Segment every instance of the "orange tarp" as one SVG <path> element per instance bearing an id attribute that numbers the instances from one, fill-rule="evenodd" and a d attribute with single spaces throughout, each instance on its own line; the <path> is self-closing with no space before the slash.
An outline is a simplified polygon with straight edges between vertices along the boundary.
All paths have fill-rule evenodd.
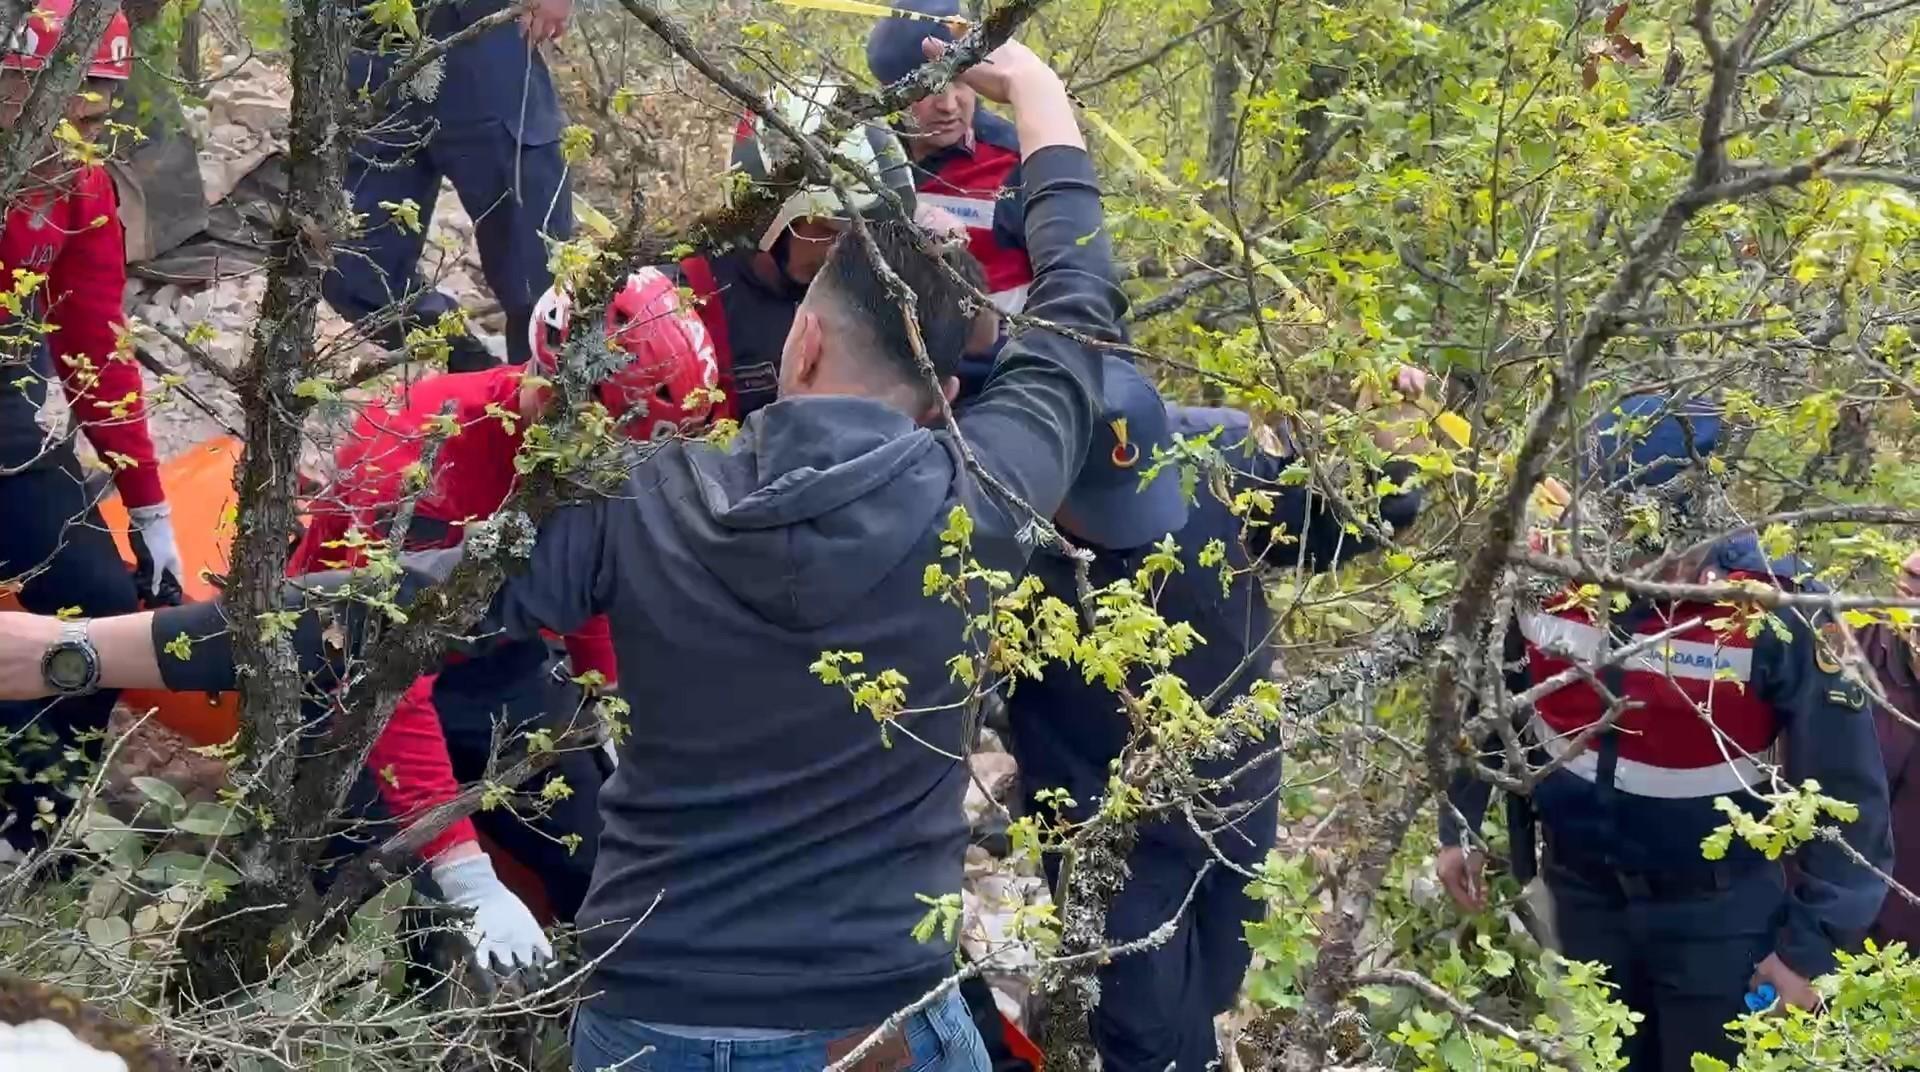
<path id="1" fill-rule="evenodd" d="M 172 521 L 186 574 L 180 579 L 188 600 L 211 599 L 218 593 L 202 575 L 204 569 L 223 574 L 227 568 L 227 545 L 233 527 L 227 515 L 235 499 L 232 482 L 242 445 L 232 437 L 219 437 L 197 445 L 162 465 L 162 481 L 172 508 Z M 199 745 L 219 744 L 232 738 L 237 728 L 237 705 L 233 694 L 217 695 L 126 689 L 120 698 L 134 711 L 154 711 L 158 720 Z M 99 507 L 129 569 L 134 559 L 126 534 L 128 519 L 117 493 L 109 495 Z M 18 609 L 17 599 L 10 593 L 0 597 L 0 608 Z"/>

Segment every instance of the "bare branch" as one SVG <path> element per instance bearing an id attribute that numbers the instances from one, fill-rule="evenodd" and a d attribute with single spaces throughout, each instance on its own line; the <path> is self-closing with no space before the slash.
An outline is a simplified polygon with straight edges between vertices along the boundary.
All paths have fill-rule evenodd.
<path id="1" fill-rule="evenodd" d="M 45 150 L 48 137 L 63 118 L 71 98 L 75 95 L 119 5 L 113 0 L 76 0 L 64 21 L 58 43 L 34 77 L 32 88 L 17 116 L 0 135 L 0 200 L 11 207 L 22 183 Z M 34 5 L 28 4 L 19 17 L 24 18 Z"/>
<path id="2" fill-rule="evenodd" d="M 1553 1038 L 1519 1031 L 1480 1013 L 1425 976 L 1407 969 L 1383 968 L 1356 975 L 1354 981 L 1356 986 L 1381 985 L 1401 987 L 1414 990 L 1426 1001 L 1444 1009 L 1458 1019 L 1486 1032 L 1506 1039 L 1521 1048 L 1563 1067 L 1578 1067 L 1579 1063 L 1571 1052 Z"/>
<path id="3" fill-rule="evenodd" d="M 1866 23 L 1920 4 L 1920 0 L 1893 0 L 1877 7 L 1865 9 L 1828 29 L 1806 37 L 1751 61 L 1747 66 L 1755 70 L 1793 61 L 1803 52 L 1856 28 Z"/>

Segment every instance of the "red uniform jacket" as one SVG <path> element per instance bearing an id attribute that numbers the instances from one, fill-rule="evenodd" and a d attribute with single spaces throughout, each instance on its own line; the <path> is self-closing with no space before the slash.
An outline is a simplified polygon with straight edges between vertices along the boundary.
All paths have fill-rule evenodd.
<path id="1" fill-rule="evenodd" d="M 420 461 L 432 427 L 445 409 L 459 430 L 442 442 L 428 487 L 416 503 L 410 547 L 450 546 L 458 542 L 465 522 L 491 517 L 511 491 L 517 477 L 513 464 L 527 424 L 517 408 L 524 367 L 510 366 L 470 373 L 437 375 L 417 382 L 384 405 L 369 407 L 335 455 L 338 473 L 333 485 L 314 501 L 310 526 L 289 565 L 294 574 L 358 565 L 362 555 L 340 543 L 354 528 L 376 537 L 384 532 L 396 505 L 404 499 L 408 469 Z M 451 799 L 459 792 L 432 697 L 435 677 L 418 679 L 405 695 L 369 757 L 384 800 L 402 817 Z M 565 640 L 575 672 L 599 671 L 609 683 L 618 679 L 605 620 L 599 617 Z M 451 845 L 476 838 L 471 823 L 464 820 L 448 828 L 422 851 L 429 860 Z"/>
<path id="2" fill-rule="evenodd" d="M 41 273 L 47 279 L 30 298 L 38 318 L 50 326 L 46 341 L 76 420 L 103 461 L 112 469 L 123 503 L 129 507 L 153 506 L 164 498 L 145 415 L 142 380 L 138 366 L 118 349 L 124 322 L 122 302 L 126 280 L 124 239 L 113 181 L 103 166 L 80 169 L 67 191 L 31 190 L 17 196 L 6 217 L 0 240 L 0 287 L 19 287 L 15 272 Z M 0 410 L 0 417 L 11 425 L 32 420 L 30 405 Z M 2 433 L 12 442 L 37 434 L 35 430 L 9 427 Z M 8 370 L 8 379 L 17 381 L 26 370 Z M 0 324 L 12 318 L 0 308 Z"/>
<path id="3" fill-rule="evenodd" d="M 1003 312 L 1022 312 L 1034 272 L 1025 245 L 1024 217 L 1025 203 L 1017 133 L 1009 121 L 983 108 L 976 111 L 970 136 L 964 143 L 935 152 L 915 163 L 918 201 L 939 207 L 954 215 L 968 230 L 970 251 L 983 266 L 989 295 Z"/>

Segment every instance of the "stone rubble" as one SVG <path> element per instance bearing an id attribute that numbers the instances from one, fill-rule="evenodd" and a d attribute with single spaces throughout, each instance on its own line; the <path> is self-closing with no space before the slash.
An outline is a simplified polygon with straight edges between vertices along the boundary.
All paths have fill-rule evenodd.
<path id="1" fill-rule="evenodd" d="M 976 843 L 967 852 L 963 888 L 963 917 L 958 937 L 967 956 L 977 961 L 991 958 L 997 969 L 982 972 L 1003 1014 L 1024 1029 L 1029 1029 L 1030 979 L 1022 973 L 1036 964 L 1032 953 L 1015 940 L 1018 915 L 1023 908 L 1049 905 L 1052 895 L 1034 860 L 1001 860 Z M 965 807 L 970 826 L 978 832 L 1004 807 L 1019 807 L 1018 766 L 992 730 L 984 730 L 980 744 L 968 761 L 972 772 Z"/>
<path id="2" fill-rule="evenodd" d="M 217 378 L 192 363 L 154 327 L 183 337 L 200 324 L 213 333 L 200 347 L 218 362 L 233 368 L 245 358 L 265 284 L 264 273 L 252 273 L 195 288 L 134 278 L 128 282 L 124 308 L 139 324 L 136 337 L 153 354 L 185 379 L 185 386 L 215 408 L 228 423 L 240 424 L 232 393 Z M 200 148 L 201 175 L 209 205 L 226 197 L 248 174 L 275 153 L 283 151 L 290 87 L 284 71 L 263 62 L 226 56 L 217 69 L 235 72 L 210 86 L 206 105 L 186 108 L 186 125 Z M 442 184 L 419 271 L 471 310 L 495 305 L 485 289 L 472 222 L 449 185 Z M 219 423 L 183 397 L 169 397 L 149 370 L 148 387 L 156 396 L 150 421 L 160 455 L 168 457 L 223 431 Z M 318 337 L 322 347 L 348 333 L 348 324 L 323 303 L 320 310 Z M 373 357 L 376 349 L 362 345 L 363 357 Z"/>

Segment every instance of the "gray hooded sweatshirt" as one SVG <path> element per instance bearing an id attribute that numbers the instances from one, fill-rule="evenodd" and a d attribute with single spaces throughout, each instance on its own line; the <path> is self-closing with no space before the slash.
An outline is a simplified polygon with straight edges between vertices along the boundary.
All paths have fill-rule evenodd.
<path id="1" fill-rule="evenodd" d="M 725 451 L 702 444 L 669 444 L 634 472 L 624 495 L 561 509 L 543 528 L 528 569 L 503 586 L 494 613 L 507 636 L 573 631 L 595 613 L 608 613 L 632 730 L 600 801 L 604 823 L 592 886 L 577 920 L 588 956 L 603 957 L 588 986 L 599 1009 L 617 1017 L 694 1026 L 829 1029 L 868 1026 L 923 995 L 953 968 L 953 944 L 912 937 L 928 898 L 959 893 L 968 830 L 963 816 L 965 690 L 951 679 L 948 660 L 963 651 L 963 612 L 922 593 L 925 567 L 943 561 L 939 538 L 955 505 L 973 517 L 972 555 L 987 568 L 1023 572 L 1035 537 L 1030 524 L 965 468 L 951 432 L 924 428 L 888 405 L 862 398 L 813 396 L 779 401 L 755 413 Z M 1102 389 L 1099 352 L 1051 331 L 1028 330 L 1013 340 L 959 425 L 981 464 L 1044 517 L 1055 512 L 1084 459 Z M 1053 146 L 1035 153 L 1025 165 L 1027 240 L 1036 271 L 1028 313 L 1102 339 L 1117 339 L 1125 299 L 1114 285 L 1093 170 L 1084 150 Z M 810 669 L 826 651 L 860 652 L 866 672 L 904 673 L 909 714 L 887 732 Z M 197 643 L 189 660 L 161 657 L 170 688 L 217 688 L 232 676 L 222 643 Z M 219 631 L 204 606 L 158 615 L 155 641 Z"/>
<path id="2" fill-rule="evenodd" d="M 955 505 L 973 517 L 972 553 L 985 566 L 1020 573 L 1032 549 L 1032 527 L 966 470 L 950 432 L 923 428 L 899 411 L 869 398 L 816 396 L 778 401 L 751 416 L 730 448 L 671 444 L 635 473 L 628 495 L 564 511 L 545 527 L 524 582 L 511 585 L 499 607 L 509 633 L 542 626 L 566 632 L 600 611 L 609 614 L 632 731 L 600 800 L 604 821 L 594 882 L 578 919 L 588 956 L 606 955 L 589 986 L 612 1015 L 673 1024 L 823 1029 L 869 1025 L 922 995 L 953 967 L 952 944 L 911 937 L 931 898 L 960 891 L 967 829 L 963 814 L 963 687 L 952 681 L 947 661 L 963 650 L 963 611 L 923 593 L 924 568 L 941 560 L 939 538 Z M 1098 353 L 1052 332 L 1028 331 L 1011 343 L 979 399 L 958 422 L 981 464 L 1044 516 L 1051 516 L 1081 466 L 1100 394 Z M 1116 338 L 1124 299 L 1114 285 L 1092 168 L 1084 151 L 1059 147 L 1038 151 L 1027 165 L 1028 236 L 1037 272 L 1029 313 L 1099 337 Z M 887 734 L 838 687 L 822 684 L 811 667 L 824 651 L 860 652 L 867 673 L 893 668 L 906 676 L 909 716 Z"/>

